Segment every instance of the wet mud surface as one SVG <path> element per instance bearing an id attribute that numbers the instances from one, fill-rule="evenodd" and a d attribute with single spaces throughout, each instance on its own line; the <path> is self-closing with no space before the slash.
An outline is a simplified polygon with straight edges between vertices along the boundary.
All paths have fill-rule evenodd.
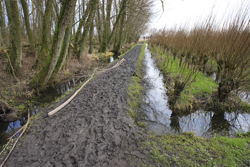
<path id="1" fill-rule="evenodd" d="M 27 166 L 36 167 L 40 166 L 73 167 L 79 167 L 98 166 L 102 167 L 109 166 L 140 166 L 138 163 L 145 157 L 144 153 L 140 152 L 138 142 L 144 141 L 144 132 L 133 124 L 133 120 L 128 115 L 128 109 L 127 102 L 128 96 L 126 92 L 131 77 L 136 70 L 136 62 L 141 51 L 142 46 L 138 45 L 123 57 L 126 61 L 116 68 L 97 76 L 89 82 L 75 98 L 63 109 L 51 117 L 45 116 L 50 110 L 43 113 L 37 124 L 34 123 L 27 134 L 22 138 L 7 161 L 4 166 L 13 167 L 22 167 Z M 108 68 L 113 66 L 118 62 L 111 64 Z"/>

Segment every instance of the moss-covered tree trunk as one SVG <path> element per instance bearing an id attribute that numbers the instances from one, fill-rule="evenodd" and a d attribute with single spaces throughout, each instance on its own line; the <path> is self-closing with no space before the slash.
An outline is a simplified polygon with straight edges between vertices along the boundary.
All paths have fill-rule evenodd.
<path id="1" fill-rule="evenodd" d="M 102 5 L 102 19 L 103 29 L 102 38 L 102 42 L 100 46 L 100 52 L 106 52 L 106 48 L 107 48 L 109 42 L 108 40 L 111 33 L 110 20 L 111 22 L 110 18 L 111 14 L 112 0 L 107 0 L 106 9 L 105 11 L 105 0 L 103 0 Z"/>
<path id="2" fill-rule="evenodd" d="M 0 45 L 7 45 L 7 38 L 6 30 L 5 19 L 4 14 L 3 10 L 4 12 L 3 8 L 2 1 L 0 1 L 0 25 L 2 40 L 1 39 L 2 44 Z"/>
<path id="3" fill-rule="evenodd" d="M 90 10 L 91 2 L 93 1 L 90 1 L 87 6 L 87 8 L 82 17 L 79 23 L 79 25 L 77 29 L 77 31 L 75 35 L 74 41 L 73 52 L 75 56 L 79 56 L 78 52 L 79 38 L 81 36 L 81 32 L 82 28 L 85 24 L 86 18 L 88 17 Z"/>
<path id="4" fill-rule="evenodd" d="M 37 69 L 40 69 L 44 64 L 48 56 L 49 52 L 50 41 L 51 31 L 50 33 L 51 27 L 51 16 L 53 8 L 53 1 L 51 0 L 47 0 L 46 3 L 46 7 L 45 12 L 43 18 L 42 35 L 42 39 L 41 48 L 35 64 L 33 67 Z"/>
<path id="5" fill-rule="evenodd" d="M 98 2 L 97 14 L 95 18 L 97 32 L 98 34 L 98 38 L 100 46 L 101 49 L 102 45 L 101 47 L 102 44 L 102 32 L 103 34 L 102 28 L 101 19 L 99 7 L 99 3 Z"/>
<path id="6" fill-rule="evenodd" d="M 82 0 L 82 14 L 84 14 L 85 10 L 85 0 Z"/>
<path id="7" fill-rule="evenodd" d="M 16 73 L 19 73 L 21 68 L 22 68 L 22 42 L 21 27 L 19 17 L 19 12 L 18 7 L 17 0 L 5 0 L 5 3 L 7 11 L 8 19 L 8 23 L 10 27 L 10 38 L 11 44 L 10 61 L 8 61 L 7 68 L 8 71 L 11 71 L 11 65 L 12 65 Z"/>
<path id="8" fill-rule="evenodd" d="M 118 53 L 122 45 L 122 41 L 123 37 L 122 38 L 123 33 L 124 21 L 125 21 L 126 13 L 126 3 L 125 5 L 124 9 L 125 8 L 122 14 L 122 15 L 119 26 L 119 30 L 117 35 L 116 42 L 114 44 L 114 49 L 113 49 L 115 53 Z"/>
<path id="9" fill-rule="evenodd" d="M 89 49 L 88 53 L 91 54 L 92 54 L 93 50 L 93 41 L 94 29 L 94 25 L 92 20 L 90 27 L 89 38 Z"/>
<path id="10" fill-rule="evenodd" d="M 113 26 L 113 28 L 110 34 L 106 39 L 102 39 L 102 43 L 100 48 L 100 52 L 101 52 L 105 53 L 107 49 L 108 45 L 110 42 L 116 30 L 117 26 L 119 23 L 121 16 L 123 12 L 126 8 L 126 6 L 127 0 L 122 0 L 119 13 Z M 106 33 L 105 31 L 104 33 Z"/>
<path id="11" fill-rule="evenodd" d="M 49 55 L 43 67 L 39 73 L 34 77 L 30 84 L 34 86 L 39 89 L 43 89 L 46 85 L 51 77 L 51 76 L 54 71 L 58 61 L 62 47 L 64 38 L 65 36 L 66 29 L 71 18 L 73 13 L 75 4 L 76 4 L 76 0 L 65 0 L 61 9 L 57 24 L 55 30 L 53 38 L 53 40 Z"/>
<path id="12" fill-rule="evenodd" d="M 86 38 L 87 40 L 87 35 L 89 31 L 90 27 L 93 22 L 96 10 L 96 5 L 98 0 L 92 0 L 90 3 L 90 12 L 85 26 L 84 29 L 81 40 L 80 47 L 80 52 L 78 56 L 79 60 L 84 54 L 85 48 Z"/>
<path id="13" fill-rule="evenodd" d="M 57 62 L 57 64 L 53 73 L 53 75 L 57 74 L 61 69 L 66 59 L 68 52 L 68 51 L 70 40 L 72 28 L 73 17 L 72 15 L 71 21 L 70 21 L 66 30 L 65 35 L 63 42 L 63 44 L 59 58 Z"/>
<path id="14" fill-rule="evenodd" d="M 33 47 L 34 47 L 34 40 L 32 32 L 30 25 L 29 14 L 28 10 L 28 6 L 26 0 L 20 0 L 21 2 L 24 14 L 25 24 L 26 29 L 29 40 L 30 46 Z"/>

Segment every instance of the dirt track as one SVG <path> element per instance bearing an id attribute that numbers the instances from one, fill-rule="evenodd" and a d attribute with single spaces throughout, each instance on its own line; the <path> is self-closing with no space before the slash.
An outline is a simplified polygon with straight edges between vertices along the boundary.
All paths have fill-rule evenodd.
<path id="1" fill-rule="evenodd" d="M 129 52 L 123 57 L 126 61 L 116 68 L 102 74 L 96 77 L 88 83 L 78 95 L 64 108 L 53 116 L 43 118 L 38 124 L 31 127 L 31 132 L 22 139 L 17 146 L 4 166 L 13 167 L 25 167 L 52 166 L 61 167 L 65 166 L 69 167 L 72 166 L 77 167 L 98 166 L 102 167 L 109 166 L 139 166 L 138 162 L 146 156 L 137 150 L 139 149 L 136 141 L 143 140 L 143 135 L 140 129 L 135 126 L 132 119 L 127 115 L 128 111 L 127 101 L 128 97 L 126 91 L 131 77 L 136 70 L 136 62 L 141 51 L 141 45 L 138 45 Z"/>

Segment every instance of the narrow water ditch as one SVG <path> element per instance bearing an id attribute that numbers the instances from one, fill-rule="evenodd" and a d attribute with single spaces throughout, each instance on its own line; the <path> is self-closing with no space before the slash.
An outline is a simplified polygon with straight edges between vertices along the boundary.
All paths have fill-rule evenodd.
<path id="1" fill-rule="evenodd" d="M 12 122 L 0 122 L 0 146 L 2 146 L 8 142 L 8 138 L 12 136 L 21 126 L 25 125 L 25 124 L 27 120 L 27 113 L 29 109 L 31 116 L 33 116 L 37 114 L 40 110 L 39 108 L 45 106 L 43 105 L 48 104 L 54 102 L 55 100 L 74 88 L 78 86 L 80 84 L 85 81 L 85 78 L 75 79 L 74 77 L 72 80 L 66 81 L 56 85 L 52 87 L 52 86 L 47 88 L 43 91 L 38 94 L 40 95 L 35 96 L 29 103 L 21 104 L 24 108 L 25 112 L 19 113 L 19 117 L 16 121 Z"/>
<path id="2" fill-rule="evenodd" d="M 39 108 L 44 106 L 44 104 L 49 104 L 55 102 L 55 100 L 62 96 L 66 93 L 78 86 L 80 84 L 84 82 L 87 78 L 83 77 L 79 78 L 74 78 L 68 81 L 63 82 L 54 86 L 49 87 L 45 89 L 45 90 L 39 93 L 39 95 L 33 98 L 31 104 L 23 104 L 26 106 L 25 109 L 30 111 L 31 116 L 33 116 L 37 114 L 40 110 Z M 27 119 L 27 112 L 22 112 L 24 113 L 19 114 L 19 118 L 14 122 L 0 122 L 0 147 L 4 145 L 8 142 L 8 138 L 10 137 L 26 123 Z M 118 59 L 118 55 L 115 55 L 103 61 L 106 65 L 110 63 L 117 59 Z"/>
<path id="3" fill-rule="evenodd" d="M 208 111 L 198 110 L 190 114 L 180 115 L 175 115 L 170 109 L 168 103 L 167 90 L 164 85 L 163 80 L 163 76 L 156 66 L 150 52 L 146 46 L 145 55 L 145 59 L 144 63 L 145 67 L 145 74 L 143 79 L 145 80 L 146 84 L 144 85 L 146 89 L 146 94 L 144 100 L 145 104 L 142 105 L 142 109 L 145 113 L 145 117 L 143 121 L 146 123 L 146 129 L 153 131 L 159 134 L 170 133 L 190 132 L 191 131 L 196 133 L 196 135 L 204 137 L 209 137 L 215 134 L 226 135 L 233 135 L 238 132 L 246 132 L 250 131 L 250 114 L 245 113 L 243 114 L 238 111 L 230 113 L 225 111 L 220 114 L 216 114 L 212 111 Z"/>

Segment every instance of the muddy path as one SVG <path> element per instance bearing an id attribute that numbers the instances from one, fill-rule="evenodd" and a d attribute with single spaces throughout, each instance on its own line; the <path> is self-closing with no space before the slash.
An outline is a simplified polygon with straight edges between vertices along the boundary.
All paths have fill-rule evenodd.
<path id="1" fill-rule="evenodd" d="M 138 142 L 144 140 L 144 132 L 133 124 L 133 120 L 127 115 L 128 111 L 128 107 L 127 102 L 128 96 L 126 92 L 131 77 L 136 70 L 136 62 L 141 51 L 142 45 L 138 45 L 123 57 L 126 61 L 116 68 L 97 76 L 89 82 L 75 98 L 63 109 L 51 117 L 46 117 L 46 110 L 41 118 L 39 118 L 38 123 L 33 125 L 29 131 L 20 141 L 7 161 L 4 166 L 13 167 L 24 167 L 29 166 L 33 167 L 44 166 L 68 167 L 72 166 L 77 167 L 98 166 L 102 167 L 109 166 L 139 166 L 138 162 L 145 157 L 144 153 L 140 152 Z M 118 61 L 108 67 L 114 66 Z"/>

